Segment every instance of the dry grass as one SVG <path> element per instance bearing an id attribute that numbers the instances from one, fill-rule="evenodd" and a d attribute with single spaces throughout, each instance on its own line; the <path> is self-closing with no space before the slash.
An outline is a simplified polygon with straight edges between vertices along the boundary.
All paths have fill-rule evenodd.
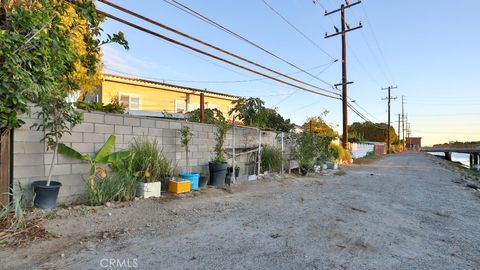
<path id="1" fill-rule="evenodd" d="M 25 221 L 19 226 L 11 226 L 14 222 L 14 217 L 13 213 L 7 215 L 0 220 L 0 246 L 19 247 L 23 247 L 27 246 L 32 242 L 36 240 L 42 239 L 42 240 L 54 238 L 58 238 L 58 236 L 51 233 L 46 230 L 41 223 L 45 220 L 42 218 L 37 218 Z"/>

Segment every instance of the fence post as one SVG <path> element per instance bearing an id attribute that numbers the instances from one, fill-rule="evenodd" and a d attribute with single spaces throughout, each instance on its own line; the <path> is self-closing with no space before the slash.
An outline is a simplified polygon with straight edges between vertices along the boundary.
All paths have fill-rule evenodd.
<path id="1" fill-rule="evenodd" d="M 281 156 L 282 160 L 281 165 L 281 173 L 283 176 L 284 172 L 284 132 L 282 132 L 281 135 Z"/>
<path id="2" fill-rule="evenodd" d="M 262 133 L 261 129 L 257 129 L 259 130 L 259 135 L 258 152 L 258 158 L 257 156 L 258 162 L 257 175 L 260 175 L 261 165 L 261 147 L 262 137 Z"/>
<path id="3" fill-rule="evenodd" d="M 232 129 L 232 133 L 233 139 L 232 138 L 233 144 L 233 151 L 232 149 L 233 155 L 232 159 L 233 175 L 233 183 L 235 183 L 237 179 L 236 178 L 235 172 L 236 158 L 236 144 L 235 140 L 236 140 L 235 132 L 236 130 L 235 119 L 234 117 Z"/>

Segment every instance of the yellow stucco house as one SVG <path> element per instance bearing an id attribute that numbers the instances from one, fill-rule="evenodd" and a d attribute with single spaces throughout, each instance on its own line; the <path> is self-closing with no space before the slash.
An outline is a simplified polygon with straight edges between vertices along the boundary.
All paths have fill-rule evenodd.
<path id="1" fill-rule="evenodd" d="M 232 102 L 238 99 L 239 97 L 231 95 L 204 90 L 170 84 L 142 79 L 109 74 L 103 74 L 101 89 L 96 97 L 97 100 L 107 104 L 111 102 L 112 98 L 118 98 L 120 102 L 124 104 L 128 111 L 159 112 L 174 113 L 182 114 L 200 108 L 200 94 L 204 93 L 205 108 L 218 108 L 227 118 L 229 110 L 232 108 Z"/>

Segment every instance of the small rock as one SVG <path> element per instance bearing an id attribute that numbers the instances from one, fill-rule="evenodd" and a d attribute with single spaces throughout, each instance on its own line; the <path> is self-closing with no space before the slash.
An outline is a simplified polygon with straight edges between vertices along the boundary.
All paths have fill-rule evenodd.
<path id="1" fill-rule="evenodd" d="M 64 258 L 65 256 L 64 252 L 63 254 L 62 252 L 61 257 Z"/>
<path id="2" fill-rule="evenodd" d="M 108 213 L 109 216 L 112 216 L 112 213 Z"/>
<path id="3" fill-rule="evenodd" d="M 134 200 L 137 201 L 140 199 L 137 197 L 135 197 Z"/>
<path id="4" fill-rule="evenodd" d="M 108 202 L 106 203 L 105 204 L 106 207 L 110 207 L 113 205 L 109 202 Z"/>
<path id="5" fill-rule="evenodd" d="M 146 226 L 147 227 L 151 227 L 151 223 L 147 223 Z"/>

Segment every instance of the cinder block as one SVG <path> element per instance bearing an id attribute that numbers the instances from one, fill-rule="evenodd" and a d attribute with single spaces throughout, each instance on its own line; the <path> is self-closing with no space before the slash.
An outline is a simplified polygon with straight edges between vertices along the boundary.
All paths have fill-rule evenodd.
<path id="1" fill-rule="evenodd" d="M 105 124 L 123 125 L 123 121 L 124 117 L 120 115 L 116 116 L 117 115 L 105 115 Z"/>
<path id="2" fill-rule="evenodd" d="M 133 134 L 136 135 L 146 136 L 149 135 L 149 128 L 145 127 L 141 126 L 143 127 L 135 127 L 133 130 Z M 156 129 L 154 128 L 152 129 L 158 130 L 160 129 Z M 160 133 L 162 133 L 162 130 L 160 130 Z"/>
<path id="3" fill-rule="evenodd" d="M 15 166 L 19 166 L 38 165 L 43 165 L 44 163 L 44 156 L 41 152 L 36 154 L 15 154 L 14 157 L 13 161 Z"/>
<path id="4" fill-rule="evenodd" d="M 125 150 L 128 149 L 129 145 L 130 144 L 115 144 L 115 151 Z"/>
<path id="5" fill-rule="evenodd" d="M 169 121 L 163 120 L 156 120 L 156 128 L 168 129 L 169 127 Z"/>
<path id="6" fill-rule="evenodd" d="M 21 153 L 31 154 L 44 153 L 46 148 L 45 147 L 45 143 L 41 142 L 15 142 L 14 145 L 13 150 L 14 148 L 14 154 Z"/>
<path id="7" fill-rule="evenodd" d="M 65 155 L 59 154 L 57 156 L 57 163 L 60 164 L 72 164 L 76 163 L 81 162 L 80 160 L 76 159 L 73 158 Z M 45 157 L 46 158 L 47 158 L 47 155 L 48 155 L 48 158 L 52 158 L 51 157 L 53 154 L 46 154 Z M 47 161 L 50 159 L 45 159 Z M 45 163 L 47 163 L 46 161 Z"/>
<path id="8" fill-rule="evenodd" d="M 84 142 L 89 143 L 100 143 L 105 141 L 104 134 L 100 133 L 84 133 L 83 136 Z"/>
<path id="9" fill-rule="evenodd" d="M 168 129 L 164 129 L 163 132 L 163 136 L 166 137 L 176 137 L 177 133 L 177 130 Z"/>
<path id="10" fill-rule="evenodd" d="M 140 119 L 138 118 L 130 117 L 126 117 L 124 118 L 124 122 L 123 124 L 127 126 L 140 126 Z"/>
<path id="11" fill-rule="evenodd" d="M 141 120 L 140 118 L 141 122 L 140 126 L 144 128 L 148 128 L 150 127 L 154 128 L 155 126 L 155 120 L 150 119 L 146 119 L 142 118 Z"/>
<path id="12" fill-rule="evenodd" d="M 14 178 L 24 178 L 35 177 L 44 178 L 45 174 L 45 166 L 43 165 L 33 165 L 35 166 L 28 165 L 30 166 L 14 166 Z"/>
<path id="13" fill-rule="evenodd" d="M 182 124 L 178 122 L 172 121 L 170 121 L 169 124 L 169 129 L 180 129 L 182 128 Z"/>
<path id="14" fill-rule="evenodd" d="M 125 126 L 119 125 L 115 125 L 115 134 L 126 134 L 131 135 L 132 133 L 132 126 Z"/>
<path id="15" fill-rule="evenodd" d="M 163 150 L 161 150 L 165 153 L 175 153 L 176 151 L 176 146 L 174 145 L 163 145 Z"/>
<path id="16" fill-rule="evenodd" d="M 67 175 L 71 174 L 71 164 L 55 164 L 53 167 L 52 175 Z M 45 168 L 45 173 L 48 174 L 50 170 L 50 164 L 44 166 Z"/>
<path id="17" fill-rule="evenodd" d="M 28 130 L 15 130 L 14 133 L 14 139 L 15 141 L 26 142 L 40 142 L 43 138 L 44 136 L 44 132 L 42 131 Z"/>
<path id="18" fill-rule="evenodd" d="M 203 125 L 198 124 L 194 124 L 196 125 L 193 125 L 193 130 L 199 132 L 203 131 Z"/>
<path id="19" fill-rule="evenodd" d="M 94 132 L 94 124 L 92 123 L 88 123 L 84 122 L 75 126 L 72 130 L 74 132 Z"/>
<path id="20" fill-rule="evenodd" d="M 100 124 L 96 123 L 94 127 L 95 134 L 96 133 L 102 133 L 113 134 L 114 132 L 114 125 L 110 124 Z"/>
<path id="21" fill-rule="evenodd" d="M 88 175 L 89 174 L 72 174 L 68 175 L 64 175 L 60 176 L 57 178 L 62 184 L 62 190 L 65 186 L 65 190 L 68 191 L 68 187 L 77 186 L 75 187 L 80 187 L 87 186 L 87 184 L 84 180 L 82 177 L 83 175 L 83 177 L 87 176 L 87 178 L 85 178 L 85 180 L 88 179 Z"/>
<path id="22" fill-rule="evenodd" d="M 136 137 L 137 136 L 129 135 L 124 135 L 123 138 L 123 143 L 127 144 L 131 144 L 134 140 Z"/>
<path id="23" fill-rule="evenodd" d="M 83 117 L 83 122 L 92 123 L 105 123 L 105 114 L 101 113 L 94 113 L 84 112 Z"/>
<path id="24" fill-rule="evenodd" d="M 72 148 L 76 150 L 81 153 L 93 153 L 94 151 L 94 144 L 92 143 L 72 143 Z"/>
<path id="25" fill-rule="evenodd" d="M 72 174 L 88 174 L 90 169 L 90 165 L 87 163 L 86 162 L 82 163 L 72 164 L 71 169 Z"/>
<path id="26" fill-rule="evenodd" d="M 163 129 L 155 128 L 148 128 L 148 135 L 157 136 L 163 136 L 163 131 L 164 131 Z"/>
<path id="27" fill-rule="evenodd" d="M 65 143 L 78 143 L 83 142 L 83 133 L 79 132 L 72 132 L 71 134 L 65 133 L 61 140 L 61 141 Z"/>
<path id="28" fill-rule="evenodd" d="M 174 137 L 163 137 L 162 140 L 162 145 L 176 145 L 176 138 Z"/>
<path id="29" fill-rule="evenodd" d="M 25 123 L 20 127 L 15 130 L 29 130 L 36 131 L 37 127 L 33 127 L 34 124 L 40 124 L 44 121 L 35 117 L 36 118 L 30 118 L 26 117 L 26 118 L 21 117 L 21 118 Z"/>

